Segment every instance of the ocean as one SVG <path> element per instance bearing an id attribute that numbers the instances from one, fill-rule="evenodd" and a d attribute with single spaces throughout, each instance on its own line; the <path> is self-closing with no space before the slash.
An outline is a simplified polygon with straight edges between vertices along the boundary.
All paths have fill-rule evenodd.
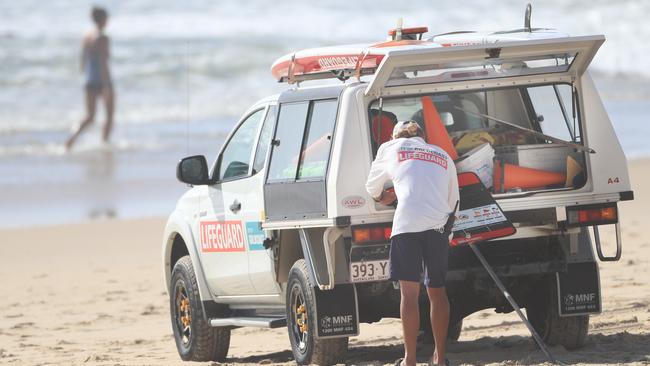
<path id="1" fill-rule="evenodd" d="M 168 214 L 186 187 L 175 180 L 175 163 L 183 156 L 201 153 L 214 160 L 223 140 L 243 111 L 258 99 L 287 88 L 273 80 L 269 69 L 275 59 L 294 50 L 318 46 L 379 41 L 403 17 L 405 27 L 427 25 L 431 34 L 460 30 L 501 30 L 522 28 L 526 1 L 415 1 L 403 2 L 379 0 L 311 2 L 307 1 L 244 1 L 238 2 L 154 0 L 109 1 L 55 0 L 46 2 L 35 0 L 0 0 L 0 227 L 76 222 L 94 218 L 156 216 Z M 650 130 L 645 119 L 650 111 L 650 25 L 644 19 L 650 12 L 649 1 L 553 0 L 533 1 L 532 26 L 555 28 L 572 35 L 603 34 L 608 38 L 590 68 L 628 158 L 650 157 Z M 111 38 L 111 62 L 116 98 L 115 126 L 111 144 L 105 147 L 98 141 L 104 112 L 100 106 L 95 125 L 81 138 L 72 153 L 63 153 L 62 145 L 72 126 L 83 117 L 83 80 L 79 68 L 80 37 L 92 27 L 88 11 L 95 4 L 107 7 L 110 16 L 106 32 Z"/>

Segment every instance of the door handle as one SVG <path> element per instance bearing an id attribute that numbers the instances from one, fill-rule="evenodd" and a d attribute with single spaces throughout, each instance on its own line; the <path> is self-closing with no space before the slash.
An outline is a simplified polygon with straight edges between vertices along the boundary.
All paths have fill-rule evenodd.
<path id="1" fill-rule="evenodd" d="M 241 202 L 235 199 L 231 205 L 229 207 L 231 211 L 231 212 L 236 213 L 240 211 L 241 209 Z"/>

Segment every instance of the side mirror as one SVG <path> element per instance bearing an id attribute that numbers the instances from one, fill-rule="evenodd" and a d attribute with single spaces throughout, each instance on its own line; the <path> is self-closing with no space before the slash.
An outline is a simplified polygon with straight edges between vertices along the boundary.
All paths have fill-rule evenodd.
<path id="1" fill-rule="evenodd" d="M 176 174 L 179 181 L 192 185 L 205 185 L 213 183 L 209 176 L 209 172 L 206 159 L 203 155 L 197 155 L 184 158 L 178 163 Z"/>

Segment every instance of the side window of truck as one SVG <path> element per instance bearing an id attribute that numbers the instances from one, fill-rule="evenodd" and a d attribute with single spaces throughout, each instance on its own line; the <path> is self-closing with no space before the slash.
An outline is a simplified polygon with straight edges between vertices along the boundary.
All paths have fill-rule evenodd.
<path id="1" fill-rule="evenodd" d="M 572 93 L 571 86 L 566 84 L 556 84 L 526 88 L 534 110 L 533 114 L 537 120 L 542 132 L 548 135 L 568 141 L 577 141 L 577 137 L 574 130 L 572 114 Z"/>
<path id="2" fill-rule="evenodd" d="M 274 105 L 270 106 L 262 127 L 255 154 L 252 174 L 255 174 L 263 169 L 265 164 L 268 150 L 270 145 L 276 118 L 277 110 L 277 106 Z"/>
<path id="3" fill-rule="evenodd" d="M 338 106 L 338 99 L 327 99 L 308 102 L 290 103 L 283 104 L 280 109 L 275 137 L 272 143 L 273 147 L 267 182 L 314 180 L 319 180 L 325 177 L 326 170 L 329 158 L 332 137 Z"/>
<path id="4" fill-rule="evenodd" d="M 272 142 L 273 147 L 271 161 L 269 167 L 268 182 L 291 181 L 295 181 L 299 158 L 309 107 L 309 102 L 298 102 L 296 103 L 284 103 L 280 108 L 275 137 Z"/>
<path id="5" fill-rule="evenodd" d="M 303 179 L 324 178 L 329 157 L 333 131 L 335 123 L 338 106 L 337 100 L 323 100 L 312 102 L 310 110 L 309 119 L 301 155 L 301 160 L 298 172 L 298 179 Z"/>
<path id="6" fill-rule="evenodd" d="M 262 109 L 254 112 L 246 118 L 246 120 L 242 123 L 229 140 L 220 157 L 217 175 L 218 180 L 238 178 L 248 176 L 249 169 L 252 158 L 253 149 L 262 118 L 264 114 Z"/>

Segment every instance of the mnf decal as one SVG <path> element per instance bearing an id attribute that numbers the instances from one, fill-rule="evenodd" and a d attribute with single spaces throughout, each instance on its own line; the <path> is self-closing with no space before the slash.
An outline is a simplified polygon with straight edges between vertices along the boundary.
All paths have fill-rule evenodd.
<path id="1" fill-rule="evenodd" d="M 244 231 L 241 221 L 204 221 L 200 223 L 200 231 L 199 233 L 202 252 L 238 252 L 245 251 L 244 236 Z"/>

